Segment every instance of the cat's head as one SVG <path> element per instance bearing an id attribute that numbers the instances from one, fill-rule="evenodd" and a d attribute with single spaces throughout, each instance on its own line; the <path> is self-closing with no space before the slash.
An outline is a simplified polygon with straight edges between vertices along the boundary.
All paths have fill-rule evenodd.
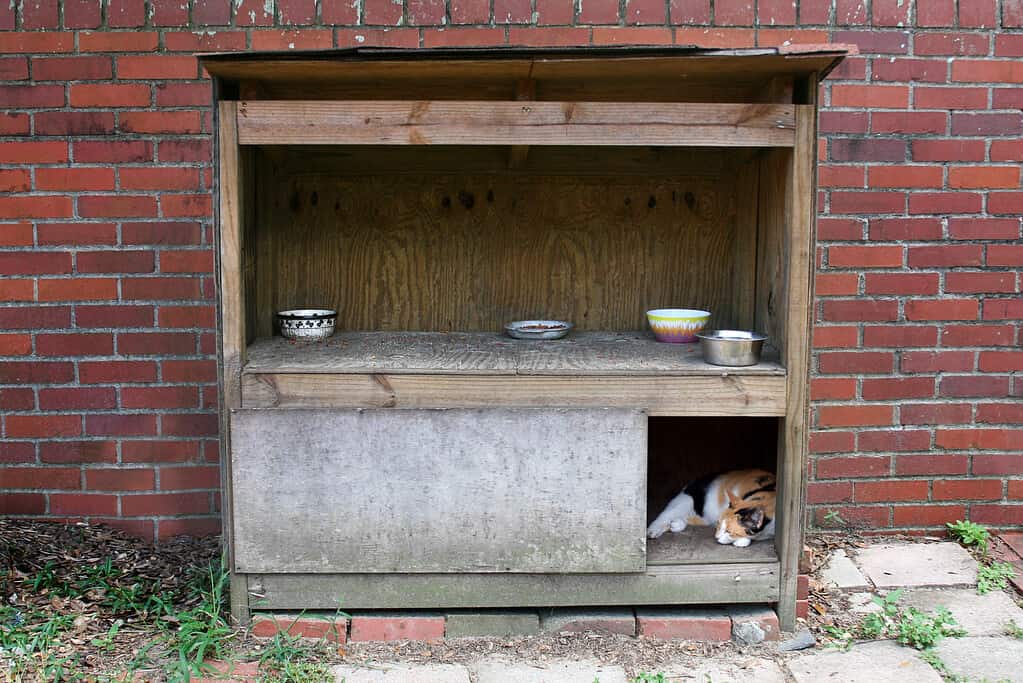
<path id="1" fill-rule="evenodd" d="M 729 544 L 741 539 L 747 539 L 751 540 L 764 530 L 767 524 L 771 521 L 761 501 L 756 499 L 746 500 L 734 496 L 731 492 L 727 492 L 730 505 L 721 514 L 715 536 L 718 543 Z"/>

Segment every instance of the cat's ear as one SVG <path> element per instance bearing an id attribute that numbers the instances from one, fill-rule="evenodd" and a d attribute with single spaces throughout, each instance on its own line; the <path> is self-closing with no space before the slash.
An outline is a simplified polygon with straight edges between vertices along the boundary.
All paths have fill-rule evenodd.
<path id="1" fill-rule="evenodd" d="M 761 508 L 754 508 L 748 519 L 750 524 L 749 528 L 759 530 L 765 525 L 765 511 Z"/>
<path id="2" fill-rule="evenodd" d="M 739 507 L 739 506 L 742 501 L 730 490 L 726 489 L 726 493 L 729 503 L 729 507 L 734 509 Z"/>

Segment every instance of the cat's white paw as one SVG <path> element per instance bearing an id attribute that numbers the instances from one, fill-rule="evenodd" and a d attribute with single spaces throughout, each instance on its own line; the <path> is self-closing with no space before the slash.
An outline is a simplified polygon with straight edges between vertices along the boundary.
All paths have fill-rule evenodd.
<path id="1" fill-rule="evenodd" d="M 733 546 L 738 547 L 748 547 L 751 543 L 751 538 L 738 538 L 733 541 Z"/>
<path id="2" fill-rule="evenodd" d="M 678 533 L 684 530 L 688 526 L 684 520 L 674 520 L 670 522 L 669 527 L 670 531 L 674 533 Z"/>
<path id="3" fill-rule="evenodd" d="M 656 526 L 652 525 L 647 529 L 647 537 L 651 539 L 655 539 L 661 536 L 667 531 L 667 527 L 660 525 Z"/>

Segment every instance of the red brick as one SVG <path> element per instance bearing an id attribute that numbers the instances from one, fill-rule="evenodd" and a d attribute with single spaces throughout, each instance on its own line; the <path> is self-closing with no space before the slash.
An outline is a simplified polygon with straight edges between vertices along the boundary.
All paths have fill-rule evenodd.
<path id="1" fill-rule="evenodd" d="M 1019 136 L 1023 131 L 1023 114 L 952 112 L 951 135 L 976 136 Z"/>
<path id="2" fill-rule="evenodd" d="M 72 381 L 74 374 L 74 368 L 72 363 L 62 362 L 16 361 L 0 361 L 0 384 L 25 384 L 66 383 Z"/>
<path id="3" fill-rule="evenodd" d="M 574 21 L 574 0 L 536 0 L 537 25 L 569 25 Z M 451 16 L 454 23 L 485 23 L 489 12 L 486 1 L 480 0 L 453 0 L 451 4 Z M 482 19 L 471 20 L 481 15 Z"/>
<path id="4" fill-rule="evenodd" d="M 987 266 L 1016 266 L 1023 265 L 1023 245 L 990 245 L 987 250 Z M 0 267 L 0 271 L 4 270 Z"/>
<path id="5" fill-rule="evenodd" d="M 900 366 L 903 373 L 925 372 L 946 372 L 969 371 L 973 369 L 973 353 L 968 351 L 933 352 L 929 351 L 909 351 L 903 352 Z"/>
<path id="6" fill-rule="evenodd" d="M 946 134 L 948 126 L 948 115 L 943 112 L 874 112 L 871 117 L 871 132 L 877 134 Z M 921 171 L 917 170 L 914 184 L 909 186 L 922 186 L 915 184 L 924 181 L 930 182 L 934 179 L 927 177 L 919 177 Z M 898 184 L 884 185 L 872 182 L 870 186 L 890 186 L 894 187 L 903 186 Z M 922 185 L 928 187 L 941 187 L 940 182 L 935 185 Z M 888 178 L 888 182 L 895 182 L 895 178 Z"/>
<path id="7" fill-rule="evenodd" d="M 853 133 L 866 134 L 869 128 L 869 112 L 863 111 L 859 112 L 843 111 L 822 111 L 819 115 L 819 128 L 822 133 Z"/>
<path id="8" fill-rule="evenodd" d="M 0 389 L 0 410 L 7 411 L 20 411 L 33 410 L 35 407 L 35 394 L 32 388 L 8 388 L 6 389 Z"/>
<path id="9" fill-rule="evenodd" d="M 139 190 L 200 189 L 199 169 L 190 167 L 158 167 L 156 168 L 124 168 L 120 170 L 121 188 L 129 190 Z"/>
<path id="10" fill-rule="evenodd" d="M 401 23 L 402 15 L 402 5 L 393 3 L 391 0 L 364 0 L 363 4 L 364 10 L 365 23 L 371 25 L 378 24 L 394 26 Z"/>
<path id="11" fill-rule="evenodd" d="M 79 388 L 55 388 L 39 390 L 39 409 L 44 410 L 78 410 L 111 409 L 115 408 L 117 403 L 115 390 L 111 388 Z"/>
<path id="12" fill-rule="evenodd" d="M 1007 481 L 1007 498 L 1017 500 L 1023 499 L 1023 480 L 1019 479 Z"/>
<path id="13" fill-rule="evenodd" d="M 863 239 L 863 220 L 852 218 L 831 218 L 819 217 L 817 223 L 817 236 L 819 240 L 859 240 Z"/>
<path id="14" fill-rule="evenodd" d="M 50 513 L 56 515 L 108 515 L 112 516 L 117 514 L 117 495 L 77 493 L 75 494 L 53 494 L 49 495 L 50 505 Z"/>
<path id="15" fill-rule="evenodd" d="M 852 300 L 829 300 L 822 303 L 824 320 L 833 321 L 895 321 L 898 317 L 898 302 L 894 300 L 873 300 L 856 299 Z"/>
<path id="16" fill-rule="evenodd" d="M 861 166 L 829 165 L 823 165 L 818 170 L 818 187 L 866 188 L 865 177 L 865 168 Z"/>
<path id="17" fill-rule="evenodd" d="M 909 107 L 909 90 L 908 86 L 878 85 L 868 85 L 834 84 L 831 90 L 831 107 L 862 107 L 904 109 Z"/>
<path id="18" fill-rule="evenodd" d="M 848 191 L 832 191 L 831 196 L 831 211 L 840 214 L 857 214 L 902 213 L 905 208 L 905 197 L 903 193 L 895 192 L 871 191 L 866 192 Z"/>
<path id="19" fill-rule="evenodd" d="M 931 326 L 910 326 L 902 324 L 893 326 L 869 326 L 864 328 L 864 347 L 894 347 L 898 348 L 911 347 L 931 347 L 937 345 L 937 327 Z"/>
<path id="20" fill-rule="evenodd" d="M 814 378 L 811 383 L 811 400 L 850 400 L 855 398 L 856 388 L 856 379 L 852 378 Z"/>
<path id="21" fill-rule="evenodd" d="M 199 224 L 194 222 L 167 222 L 133 223 L 122 223 L 122 244 L 142 245 L 147 244 L 189 245 L 199 243 L 201 236 Z"/>
<path id="22" fill-rule="evenodd" d="M 217 378 L 215 361 L 209 360 L 165 360 L 162 364 L 164 380 L 170 382 L 191 382 L 206 383 L 215 382 Z"/>
<path id="23" fill-rule="evenodd" d="M 1013 293 L 1017 291 L 1015 274 L 1010 272 L 960 272 L 948 272 L 945 277 L 945 285 L 944 290 L 949 293 L 980 293 L 984 292 L 997 293 Z"/>
<path id="24" fill-rule="evenodd" d="M 200 112 L 196 111 L 167 111 L 143 112 L 129 111 L 121 114 L 120 125 L 121 129 L 126 132 L 162 134 L 178 134 L 197 133 L 201 132 Z"/>
<path id="25" fill-rule="evenodd" d="M 989 36 L 979 33 L 961 33 L 921 33 L 916 35 L 914 41 L 914 52 L 918 55 L 972 56 L 988 55 L 989 47 Z"/>
<path id="26" fill-rule="evenodd" d="M 212 217 L 212 202 L 210 194 L 192 195 L 163 194 L 159 200 L 165 217 Z"/>
<path id="27" fill-rule="evenodd" d="M 32 246 L 34 242 L 33 233 L 33 227 L 31 223 L 24 222 L 22 223 L 14 223 L 0 224 L 0 246 Z"/>
<path id="28" fill-rule="evenodd" d="M 164 328 L 200 328 L 211 329 L 215 328 L 215 312 L 212 306 L 162 306 L 159 312 L 159 327 Z"/>
<path id="29" fill-rule="evenodd" d="M 543 46 L 561 46 L 584 45 L 589 43 L 589 28 L 553 28 L 549 27 L 531 28 L 513 28 L 509 29 L 508 45 Z"/>
<path id="30" fill-rule="evenodd" d="M 77 257 L 77 267 L 79 272 L 96 273 L 139 273 L 152 272 L 155 267 L 155 257 L 154 252 L 146 250 L 130 250 L 128 251 L 92 251 L 79 253 Z"/>
<path id="31" fill-rule="evenodd" d="M 72 202 L 70 197 L 62 196 L 44 196 L 40 197 L 11 196 L 7 197 L 0 197 L 0 218 L 69 218 L 72 214 Z M 46 254 L 20 254 L 18 258 L 33 257 L 32 261 L 40 261 L 45 260 Z M 5 259 L 6 255 L 0 253 L 0 259 Z"/>
<path id="32" fill-rule="evenodd" d="M 18 169 L 4 170 L 0 169 L 0 192 L 23 192 L 31 190 L 31 175 L 29 169 Z"/>
<path id="33" fill-rule="evenodd" d="M 806 498 L 809 505 L 824 503 L 847 503 L 852 501 L 853 489 L 852 483 L 847 481 L 839 482 L 824 482 L 812 481 L 807 484 Z"/>
<path id="34" fill-rule="evenodd" d="M 100 142 L 94 141 L 74 141 L 74 151 L 76 163 L 98 163 L 145 162 L 153 160 L 153 150 L 152 143 L 147 141 L 118 141 L 113 140 Z"/>
<path id="35" fill-rule="evenodd" d="M 881 268 L 902 266 L 903 250 L 902 246 L 830 246 L 828 250 L 828 265 L 835 268 L 848 267 L 870 267 Z"/>
<path id="36" fill-rule="evenodd" d="M 960 397 L 984 397 L 988 396 L 999 397 L 1009 396 L 1009 378 L 1005 376 L 994 376 L 957 375 L 942 377 L 940 384 L 940 392 L 941 396 Z"/>
<path id="37" fill-rule="evenodd" d="M 26 31 L 17 33 L 4 33 L 4 40 L 0 42 L 0 53 L 20 54 L 41 53 L 62 53 L 74 51 L 74 37 L 73 33 L 43 32 Z"/>
<path id="38" fill-rule="evenodd" d="M 821 479 L 834 479 L 857 478 L 886 476 L 890 473 L 891 458 L 887 456 L 880 457 L 872 456 L 866 457 L 860 456 L 852 457 L 835 457 L 818 459 L 816 466 L 817 477 Z M 851 495 L 851 485 L 849 489 Z"/>
<path id="39" fill-rule="evenodd" d="M 905 315 L 907 320 L 914 321 L 945 320 L 976 320 L 979 315 L 979 302 L 975 299 L 938 299 L 934 300 L 910 300 L 905 303 Z"/>
<path id="40" fill-rule="evenodd" d="M 914 106 L 918 109 L 944 109 L 955 110 L 986 109 L 988 105 L 988 88 L 948 87 L 931 87 L 919 86 L 914 88 Z M 914 141 L 914 145 L 928 142 L 923 140 Z M 962 141 L 974 143 L 984 141 Z"/>
<path id="41" fill-rule="evenodd" d="M 907 147 L 905 141 L 894 139 L 841 138 L 830 141 L 831 160 L 838 161 L 888 161 L 892 162 L 905 160 Z"/>
<path id="42" fill-rule="evenodd" d="M 858 292 L 858 284 L 859 280 L 857 275 L 853 273 L 818 273 L 815 277 L 815 292 L 817 296 L 843 296 L 856 295 Z"/>
<path id="43" fill-rule="evenodd" d="M 106 383 L 143 382 L 156 381 L 156 366 L 155 362 L 131 361 L 95 361 L 79 363 L 79 373 L 81 384 Z"/>
<path id="44" fill-rule="evenodd" d="M 1016 218 L 950 218 L 948 222 L 949 228 L 949 236 L 954 239 L 968 240 L 989 239 L 1005 239 L 1012 240 L 1020 238 L 1020 220 Z"/>
<path id="45" fill-rule="evenodd" d="M 86 433 L 92 436 L 139 436 L 156 435 L 156 415 L 115 414 L 86 415 Z"/>
<path id="46" fill-rule="evenodd" d="M 1020 166 L 975 166 L 973 167 L 950 167 L 949 172 L 949 188 L 977 189 L 996 188 L 1010 189 L 1018 187 L 1020 183 Z"/>
<path id="47" fill-rule="evenodd" d="M 974 480 L 934 480 L 933 485 L 933 500 L 941 500 L 1000 499 L 1002 495 L 1002 480 Z"/>
<path id="48" fill-rule="evenodd" d="M 63 7 L 63 25 L 65 29 L 80 28 L 96 28 L 100 26 L 102 21 L 101 0 L 64 0 Z"/>
<path id="49" fill-rule="evenodd" d="M 63 141 L 36 141 L 16 142 L 12 141 L 0 143 L 0 163 L 7 164 L 30 164 L 65 163 L 69 160 L 67 143 Z"/>
<path id="50" fill-rule="evenodd" d="M 32 59 L 32 72 L 34 81 L 61 81 L 102 80 L 109 79 L 113 76 L 112 61 L 109 56 L 78 56 L 76 57 L 36 57 Z"/>
<path id="51" fill-rule="evenodd" d="M 35 287 L 34 280 L 30 279 L 7 279 L 0 290 L 0 302 L 31 301 L 35 300 Z M 18 314 L 18 309 L 4 309 L 0 314 L 0 321 L 5 321 L 10 319 L 10 314 Z M 26 320 L 24 324 L 17 325 L 17 327 L 28 327 L 32 325 L 32 320 Z M 5 322 L 0 324 L 0 327 L 9 327 Z"/>
<path id="52" fill-rule="evenodd" d="M 939 267 L 970 266 L 980 266 L 983 262 L 983 246 L 971 244 L 969 245 L 912 246 L 908 248 L 907 263 L 913 269 Z"/>
<path id="53" fill-rule="evenodd" d="M 723 612 L 710 609 L 643 609 L 636 612 L 637 635 L 648 638 L 671 639 L 680 639 L 713 642 L 729 641 L 731 637 L 731 619 Z"/>
<path id="54" fill-rule="evenodd" d="M 116 469 L 86 469 L 86 489 L 92 491 L 150 491 L 155 489 L 155 474 L 153 469 L 125 468 Z"/>
<path id="55" fill-rule="evenodd" d="M 192 19 L 193 24 L 210 26 L 215 25 L 226 25 L 230 23 L 231 13 L 231 7 L 230 0 L 193 0 Z"/>
<path id="56" fill-rule="evenodd" d="M 8 415 L 5 419 L 5 437 L 10 438 L 35 438 L 58 437 L 72 437 L 81 435 L 81 415 Z"/>
<path id="57" fill-rule="evenodd" d="M 940 527 L 948 523 L 966 518 L 965 506 L 961 505 L 906 505 L 904 506 L 894 506 L 893 511 L 893 525 L 899 527 L 915 526 L 932 527 Z"/>
<path id="58" fill-rule="evenodd" d="M 108 217 L 112 218 L 150 216 L 155 216 L 157 211 L 155 198 L 149 196 L 117 195 L 98 195 L 94 196 L 82 196 L 78 198 L 78 209 L 81 216 L 86 217 Z"/>
<path id="59" fill-rule="evenodd" d="M 256 30 L 251 32 L 251 50 L 285 50 L 293 49 L 302 50 L 325 49 L 333 47 L 333 34 L 331 30 L 306 29 L 302 30 Z M 402 6 L 394 6 L 390 0 L 382 0 L 395 7 L 400 16 Z M 367 23 L 371 23 L 369 19 L 369 9 L 367 5 L 366 10 Z"/>
<path id="60" fill-rule="evenodd" d="M 414 48 L 419 46 L 420 41 L 418 28 L 385 29 L 365 29 L 361 30 L 349 29 L 337 29 L 335 33 L 338 47 L 349 47 L 370 45 L 374 46 Z"/>
<path id="61" fill-rule="evenodd" d="M 197 413 L 193 414 L 174 414 L 164 415 L 162 419 L 162 435 L 167 436 L 179 436 L 190 437 L 205 436 L 214 437 L 218 435 L 219 429 L 218 415 L 211 413 Z"/>
<path id="62" fill-rule="evenodd" d="M 80 470 L 76 468 L 48 467 L 25 467 L 21 468 L 0 468 L 0 489 L 81 489 L 80 476 Z"/>
<path id="63" fill-rule="evenodd" d="M 988 211 L 993 214 L 1000 215 L 1018 215 L 1023 213 L 1023 192 L 990 192 L 988 200 Z"/>
<path id="64" fill-rule="evenodd" d="M 154 32 L 139 31 L 113 32 L 100 31 L 94 32 L 83 32 L 79 32 L 79 48 L 81 52 L 147 52 L 155 50 L 158 44 L 158 34 Z M 119 78 L 126 78 L 119 70 Z"/>
<path id="65" fill-rule="evenodd" d="M 122 281 L 122 298 L 126 300 L 172 300 L 195 299 L 200 298 L 199 279 L 188 277 L 152 277 L 148 278 L 127 278 Z"/>
<path id="66" fill-rule="evenodd" d="M 429 29 L 423 31 L 423 47 L 468 46 L 492 45 L 502 43 L 504 38 L 504 28 L 449 28 L 447 29 Z"/>
<path id="67" fill-rule="evenodd" d="M 930 430 L 885 430 L 883 431 L 863 431 L 858 434 L 858 450 L 865 452 L 888 452 L 927 451 L 930 447 Z"/>
<path id="68" fill-rule="evenodd" d="M 110 334 L 36 334 L 36 353 L 40 356 L 108 356 L 114 353 L 114 335 Z"/>
<path id="69" fill-rule="evenodd" d="M 210 518 L 193 518 L 159 519 L 158 538 L 163 539 L 184 535 L 196 537 L 207 537 L 221 534 L 220 520 L 219 516 Z M 240 663 L 235 666 L 243 667 L 246 663 Z"/>
<path id="70" fill-rule="evenodd" d="M 626 0 L 624 19 L 627 24 L 664 24 L 666 20 L 666 2 L 655 0 Z"/>
<path id="71" fill-rule="evenodd" d="M 1013 528 L 1018 528 L 1021 520 L 1023 520 L 1023 505 L 1009 505 L 1005 504 L 987 505 L 972 504 L 970 508 L 970 520 L 979 524 L 998 526 L 1005 526 Z"/>
<path id="72" fill-rule="evenodd" d="M 58 18 L 58 0 L 26 0 L 20 4 L 22 13 L 22 29 L 55 29 L 59 27 Z"/>
<path id="73" fill-rule="evenodd" d="M 1010 325 L 951 325 L 945 327 L 942 332 L 942 345 L 951 347 L 974 346 L 1013 346 L 1014 327 Z"/>
<path id="74" fill-rule="evenodd" d="M 16 307 L 0 307 L 0 329 L 24 329 L 63 328 L 70 326 L 70 308 L 66 306 L 20 306 Z"/>
<path id="75" fill-rule="evenodd" d="M 216 465 L 210 466 L 172 467 L 160 467 L 160 489 L 165 490 L 212 489 L 220 489 L 220 468 Z"/>
<path id="76" fill-rule="evenodd" d="M 939 277 L 937 273 L 866 273 L 865 278 L 865 293 L 869 295 L 879 294 L 924 295 L 937 295 L 939 288 Z"/>
<path id="77" fill-rule="evenodd" d="M 122 443 L 122 458 L 124 462 L 184 462 L 197 460 L 199 442 L 191 441 L 141 441 L 133 440 Z"/>
<path id="78" fill-rule="evenodd" d="M 198 83 L 185 83 L 172 82 L 156 85 L 156 103 L 158 107 L 208 106 L 212 100 L 212 88 L 208 82 Z"/>
<path id="79" fill-rule="evenodd" d="M 306 616 L 299 618 L 284 615 L 272 616 L 258 615 L 253 618 L 250 634 L 259 638 L 271 638 L 282 632 L 292 637 L 312 638 L 318 640 L 327 640 L 331 642 L 343 644 L 346 642 L 346 629 L 347 623 L 346 619 L 336 620 Z"/>
<path id="80" fill-rule="evenodd" d="M 115 180 L 113 168 L 72 167 L 70 168 L 37 168 L 36 173 L 36 190 L 63 191 L 111 191 L 115 189 Z"/>
<path id="81" fill-rule="evenodd" d="M 933 378 L 921 377 L 912 377 L 908 378 L 867 378 L 863 380 L 862 395 L 865 400 L 887 400 L 903 398 L 928 398 L 934 395 L 935 386 Z"/>
<path id="82" fill-rule="evenodd" d="M 154 318 L 152 306 L 131 306 L 112 305 L 108 306 L 76 306 L 76 325 L 81 328 L 136 327 L 145 327 L 152 326 Z"/>
<path id="83" fill-rule="evenodd" d="M 816 326 L 812 332 L 814 348 L 848 348 L 858 346 L 858 328 L 851 326 Z"/>
<path id="84" fill-rule="evenodd" d="M 117 280 L 112 278 L 74 278 L 72 279 L 40 279 L 37 284 L 39 301 L 76 301 L 113 300 L 117 298 Z"/>
<path id="85" fill-rule="evenodd" d="M 115 463 L 117 459 L 117 444 L 113 441 L 61 441 L 57 442 L 40 442 L 40 458 L 43 463 Z"/>
<path id="86" fill-rule="evenodd" d="M 117 345 L 119 354 L 126 355 L 189 355 L 195 353 L 195 335 L 191 333 L 118 333 Z"/>
<path id="87" fill-rule="evenodd" d="M 635 44 L 656 45 L 672 45 L 672 33 L 670 29 L 659 27 L 642 27 L 630 26 L 628 27 L 594 27 L 593 32 L 593 44 L 598 45 L 609 45 L 620 44 L 624 45 Z"/>
<path id="88" fill-rule="evenodd" d="M 888 425 L 893 424 L 894 420 L 893 406 L 875 405 L 862 405 L 860 406 L 817 406 L 817 424 L 822 427 L 844 427 L 855 426 Z"/>
<path id="89" fill-rule="evenodd" d="M 981 351 L 979 361 L 979 369 L 983 372 L 1002 372 L 1023 371 L 1023 351 Z"/>
<path id="90" fill-rule="evenodd" d="M 818 354 L 819 368 L 820 373 L 835 374 L 884 373 L 892 371 L 894 363 L 894 354 L 890 352 L 877 352 L 856 351 L 852 352 L 822 352 Z"/>
<path id="91" fill-rule="evenodd" d="M 31 493 L 5 493 L 0 499 L 0 514 L 44 514 L 46 505 L 46 498 L 43 494 Z"/>
<path id="92" fill-rule="evenodd" d="M 193 386 L 174 387 L 124 387 L 121 391 L 121 404 L 123 408 L 142 409 L 173 408 L 198 408 L 198 388 Z"/>
<path id="93" fill-rule="evenodd" d="M 855 435 L 851 432 L 839 432 L 830 431 L 826 432 L 811 432 L 809 443 L 809 448 L 812 453 L 825 453 L 848 452 L 854 450 Z"/>
<path id="94" fill-rule="evenodd" d="M 214 269 L 214 258 L 213 251 L 208 249 L 200 250 L 184 250 L 162 251 L 160 258 L 160 271 L 167 273 L 212 273 Z"/>
<path id="95" fill-rule="evenodd" d="M 981 194 L 964 192 L 934 192 L 928 193 L 921 192 L 909 194 L 909 214 L 943 214 L 966 213 L 978 213 L 982 210 L 983 198 Z"/>
<path id="96" fill-rule="evenodd" d="M 453 23 L 487 23 L 489 16 L 489 2 L 482 0 L 453 0 L 451 14 Z M 324 24 L 345 26 L 358 24 L 359 5 L 356 3 L 336 2 L 321 3 L 321 16 Z M 480 6 L 482 6 L 482 14 L 475 12 Z M 267 23 L 272 24 L 272 15 Z M 456 17 L 467 20 L 459 21 Z"/>
<path id="97" fill-rule="evenodd" d="M 36 135 L 96 135 L 112 133 L 114 129 L 114 116 L 112 112 L 80 112 L 44 112 L 36 113 L 33 118 Z"/>
<path id="98" fill-rule="evenodd" d="M 991 161 L 1023 161 L 1023 140 L 994 140 L 991 144 L 990 151 Z"/>
<path id="99" fill-rule="evenodd" d="M 896 474 L 910 476 L 966 474 L 968 470 L 968 459 L 967 455 L 943 454 L 930 454 L 926 455 L 899 455 L 896 459 Z"/>
<path id="100" fill-rule="evenodd" d="M 1018 476 L 1023 469 L 1023 455 L 1015 454 L 982 455 L 978 454 L 973 456 L 973 466 L 972 470 L 974 475 L 1003 475 Z"/>
<path id="101" fill-rule="evenodd" d="M 857 502 L 894 502 L 914 500 L 926 500 L 928 496 L 928 481 L 923 481 L 911 480 L 907 481 L 854 482 L 854 497 Z"/>
<path id="102" fill-rule="evenodd" d="M 445 24 L 446 17 L 445 4 L 443 0 L 405 0 L 405 3 L 409 25 L 418 26 L 428 25 L 429 26 Z M 290 0 L 288 1 L 294 2 L 297 0 Z"/>
<path id="103" fill-rule="evenodd" d="M 107 0 L 107 22 L 110 27 L 127 28 L 139 27 L 144 25 L 146 20 L 145 11 L 145 4 L 143 0 Z"/>

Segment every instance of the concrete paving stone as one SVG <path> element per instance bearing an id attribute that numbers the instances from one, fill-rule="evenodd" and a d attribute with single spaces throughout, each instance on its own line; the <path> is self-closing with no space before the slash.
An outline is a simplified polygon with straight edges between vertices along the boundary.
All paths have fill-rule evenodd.
<path id="1" fill-rule="evenodd" d="M 458 665 L 417 665 L 413 666 L 394 664 L 382 664 L 374 667 L 358 667 L 345 665 L 335 666 L 332 670 L 337 683 L 471 683 L 468 668 Z"/>
<path id="2" fill-rule="evenodd" d="M 917 589 L 906 592 L 900 601 L 900 605 L 914 607 L 923 611 L 934 611 L 941 607 L 947 608 L 961 627 L 965 629 L 970 636 L 1002 635 L 1009 620 L 1023 626 L 1023 612 L 1006 592 L 996 591 L 980 596 L 975 589 Z"/>
<path id="3" fill-rule="evenodd" d="M 975 585 L 977 580 L 977 563 L 966 550 L 956 543 L 942 542 L 938 543 L 918 543 L 888 544 L 871 546 L 858 551 L 855 561 L 865 576 L 879 588 Z"/>
<path id="4" fill-rule="evenodd" d="M 612 633 L 631 636 L 636 635 L 636 624 L 634 611 L 630 609 L 585 610 L 569 609 L 552 609 L 540 611 L 540 628 L 542 632 L 553 633 L 571 632 L 573 633 L 590 631 L 604 633 Z"/>
<path id="5" fill-rule="evenodd" d="M 833 551 L 826 566 L 822 569 L 821 580 L 826 586 L 838 588 L 844 590 L 852 590 L 869 589 L 870 585 L 866 579 L 843 549 Z"/>
<path id="6" fill-rule="evenodd" d="M 988 681 L 993 682 L 1010 681 L 1016 683 L 1023 683 L 1023 640 L 1006 637 L 946 638 L 934 648 L 937 654 L 951 673 L 964 677 L 970 681 Z"/>
<path id="7" fill-rule="evenodd" d="M 487 660 L 471 666 L 476 683 L 595 683 L 627 683 L 625 670 L 621 666 L 603 665 L 596 662 L 584 661 L 558 661 L 546 662 L 541 666 L 517 663 L 501 660 Z"/>
<path id="8" fill-rule="evenodd" d="M 539 619 L 536 612 L 449 612 L 446 617 L 445 638 L 523 635 L 536 635 L 539 631 Z"/>
<path id="9" fill-rule="evenodd" d="M 735 662 L 715 660 L 700 661 L 697 665 L 676 666 L 669 663 L 664 669 L 665 676 L 670 682 L 689 683 L 785 683 L 787 678 L 779 663 L 766 659 L 739 659 Z"/>
<path id="10" fill-rule="evenodd" d="M 874 593 L 870 592 L 858 592 L 851 593 L 847 596 L 849 603 L 849 611 L 856 614 L 867 614 L 881 611 L 881 607 L 873 601 Z"/>
<path id="11" fill-rule="evenodd" d="M 833 650 L 814 651 L 791 658 L 786 663 L 795 683 L 907 683 L 942 683 L 942 677 L 925 662 L 918 657 L 916 651 L 891 641 L 878 641 L 855 646 L 847 651 Z"/>

